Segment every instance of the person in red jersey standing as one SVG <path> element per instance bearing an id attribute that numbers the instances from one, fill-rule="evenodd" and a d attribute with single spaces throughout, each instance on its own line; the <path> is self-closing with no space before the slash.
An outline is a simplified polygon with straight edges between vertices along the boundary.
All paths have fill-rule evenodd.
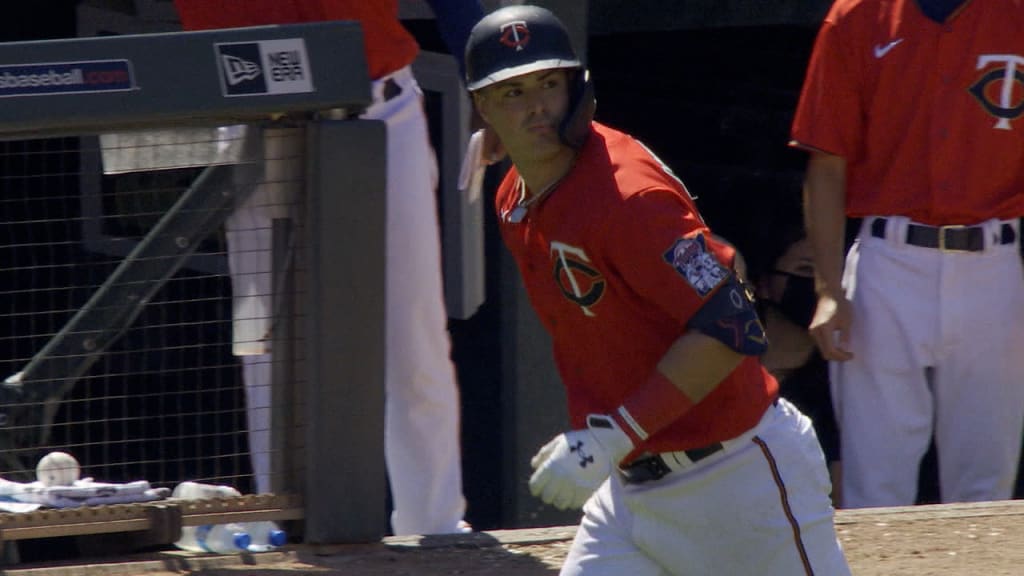
<path id="1" fill-rule="evenodd" d="M 392 530 L 397 535 L 461 532 L 470 530 L 465 522 L 459 434 L 459 400 L 443 298 L 439 229 L 434 197 L 438 176 L 435 154 L 430 144 L 421 91 L 410 69 L 420 47 L 398 18 L 398 0 L 174 0 L 185 30 L 194 30 L 334 20 L 355 20 L 361 24 L 374 101 L 361 117 L 385 122 L 387 133 L 387 283 L 385 453 L 393 503 Z M 256 193 L 232 214 L 226 225 L 235 302 L 235 353 L 242 358 L 251 428 L 269 408 L 269 346 L 270 244 L 271 221 L 285 208 L 282 203 Z M 477 0 L 430 0 L 443 38 L 460 64 L 467 35 L 483 13 Z M 249 430 L 258 490 L 269 490 L 269 430 L 264 426 Z"/>
<path id="2" fill-rule="evenodd" d="M 843 507 L 899 506 L 915 504 L 920 461 L 934 439 L 938 455 L 940 495 L 943 502 L 1007 499 L 1012 495 L 1024 423 L 1024 283 L 1019 253 L 1019 219 L 1024 213 L 1024 4 L 1019 0 L 836 0 L 818 33 L 792 129 L 792 144 L 810 152 L 805 185 L 805 215 L 815 260 L 818 300 L 810 330 L 824 357 L 832 362 L 831 384 L 841 436 Z M 845 217 L 863 219 L 856 242 L 843 261 Z"/>

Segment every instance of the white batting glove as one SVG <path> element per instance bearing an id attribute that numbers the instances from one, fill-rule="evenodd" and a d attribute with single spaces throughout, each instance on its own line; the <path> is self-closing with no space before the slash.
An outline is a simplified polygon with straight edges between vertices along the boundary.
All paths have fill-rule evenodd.
<path id="1" fill-rule="evenodd" d="M 530 461 L 534 470 L 529 483 L 531 494 L 559 509 L 580 508 L 611 472 L 613 464 L 617 466 L 636 447 L 628 436 L 609 415 L 591 414 L 588 418 L 588 429 L 576 430 L 560 434 L 541 448 Z"/>
<path id="2" fill-rule="evenodd" d="M 581 508 L 586 501 L 608 476 L 611 470 L 610 461 L 590 431 L 584 429 L 567 432 L 557 436 L 541 448 L 531 461 L 534 472 L 529 481 L 530 490 L 532 495 L 561 510 L 572 508 Z"/>

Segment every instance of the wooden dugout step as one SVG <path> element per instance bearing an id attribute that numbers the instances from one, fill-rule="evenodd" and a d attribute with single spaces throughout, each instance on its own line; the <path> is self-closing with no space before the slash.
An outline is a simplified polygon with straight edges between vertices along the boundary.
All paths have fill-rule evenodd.
<path id="1" fill-rule="evenodd" d="M 262 494 L 206 500 L 190 500 L 168 499 L 145 503 L 92 506 L 58 509 L 42 509 L 25 513 L 0 513 L 0 542 L 63 536 L 75 536 L 132 532 L 147 532 L 143 540 L 149 544 L 172 543 L 179 538 L 181 527 L 234 522 L 278 521 L 303 519 L 304 513 L 301 498 L 296 495 Z"/>

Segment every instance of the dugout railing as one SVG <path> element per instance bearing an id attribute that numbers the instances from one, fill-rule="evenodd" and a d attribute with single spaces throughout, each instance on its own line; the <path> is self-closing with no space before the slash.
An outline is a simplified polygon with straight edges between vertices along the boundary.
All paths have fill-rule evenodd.
<path id="1" fill-rule="evenodd" d="M 251 195 L 284 187 L 292 191 L 291 215 L 273 220 L 271 250 L 271 374 L 268 460 L 272 495 L 248 496 L 204 509 L 172 501 L 24 514 L 0 513 L 0 540 L 125 531 L 154 531 L 169 539 L 177 527 L 233 518 L 290 520 L 305 543 L 372 541 L 385 535 L 387 489 L 383 457 L 385 222 L 384 125 L 355 117 L 372 101 L 359 26 L 349 21 L 212 31 L 119 36 L 0 44 L 0 369 L 8 370 L 0 387 L 0 478 L 17 482 L 32 481 L 36 460 L 51 449 L 72 452 L 99 481 L 126 482 L 142 478 L 161 488 L 192 480 L 253 486 L 246 432 L 255 424 L 247 410 L 241 363 L 231 352 L 233 298 L 223 238 L 223 221 Z"/>

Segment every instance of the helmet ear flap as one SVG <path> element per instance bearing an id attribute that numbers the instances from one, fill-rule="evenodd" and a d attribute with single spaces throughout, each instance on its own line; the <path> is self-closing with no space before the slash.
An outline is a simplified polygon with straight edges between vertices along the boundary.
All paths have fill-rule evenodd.
<path id="1" fill-rule="evenodd" d="M 593 83 L 587 69 L 581 69 L 573 75 L 570 87 L 570 98 L 567 112 L 559 127 L 559 134 L 563 143 L 572 148 L 577 150 L 582 147 L 590 133 L 591 125 L 596 108 Z"/>

